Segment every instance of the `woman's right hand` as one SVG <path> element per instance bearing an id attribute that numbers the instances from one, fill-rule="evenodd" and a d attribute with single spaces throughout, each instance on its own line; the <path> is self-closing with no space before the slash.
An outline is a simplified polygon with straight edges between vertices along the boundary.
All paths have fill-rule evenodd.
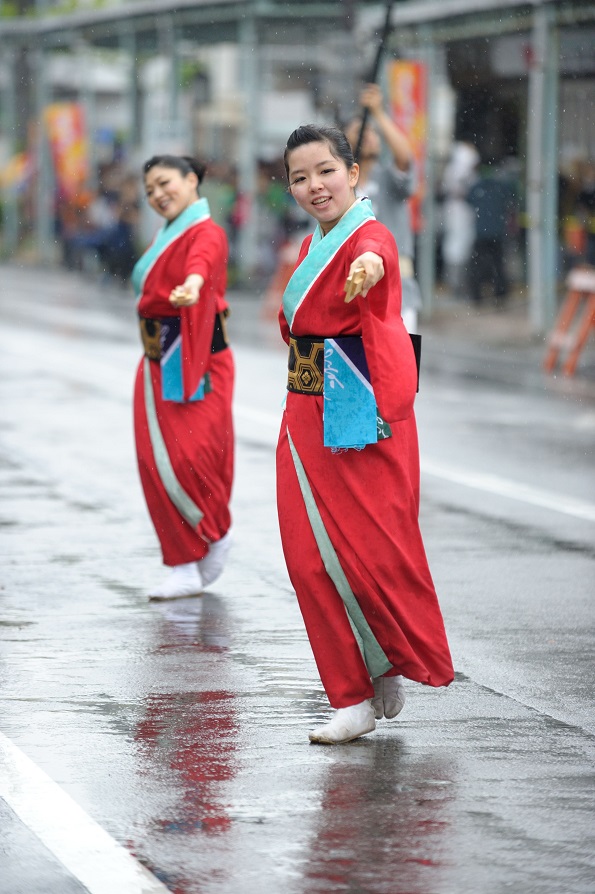
<path id="1" fill-rule="evenodd" d="M 365 277 L 357 290 L 354 296 L 361 293 L 362 297 L 366 297 L 370 289 L 384 277 L 384 266 L 382 257 L 374 252 L 368 251 L 358 256 L 351 264 L 349 270 L 349 277 L 357 270 L 363 269 L 365 272 Z"/>
<path id="2" fill-rule="evenodd" d="M 182 284 L 175 287 L 171 292 L 169 298 L 170 303 L 175 307 L 179 307 L 192 306 L 198 302 L 201 287 L 204 283 L 204 278 L 196 273 L 187 277 L 186 281 Z"/>

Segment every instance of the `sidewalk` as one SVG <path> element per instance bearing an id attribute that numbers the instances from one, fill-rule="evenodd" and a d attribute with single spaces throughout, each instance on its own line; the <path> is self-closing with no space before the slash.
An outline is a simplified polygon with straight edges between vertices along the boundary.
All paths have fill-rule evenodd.
<path id="1" fill-rule="evenodd" d="M 432 318 L 420 320 L 419 330 L 423 337 L 422 360 L 422 377 L 424 370 L 444 375 L 452 375 L 486 381 L 491 380 L 505 386 L 520 387 L 542 391 L 550 391 L 579 399 L 595 400 L 595 339 L 591 340 L 584 350 L 574 377 L 565 377 L 559 372 L 549 376 L 542 370 L 548 338 L 532 334 L 527 299 L 521 294 L 513 295 L 505 310 L 496 310 L 491 307 L 477 309 L 465 302 L 456 300 L 444 294 L 437 295 Z M 265 336 L 268 347 L 281 347 L 276 316 L 266 309 L 261 294 L 236 288 L 229 293 L 232 315 L 230 322 L 235 337 L 244 340 Z"/>
<path id="2" fill-rule="evenodd" d="M 420 323 L 420 331 L 424 337 L 425 361 L 433 371 L 456 372 L 463 375 L 493 379 L 503 384 L 515 385 L 551 391 L 583 399 L 595 399 L 595 338 L 588 342 L 581 356 L 576 373 L 573 377 L 564 377 L 558 369 L 551 376 L 542 371 L 547 345 L 547 336 L 537 336 L 532 332 L 527 298 L 521 293 L 515 293 L 504 310 L 497 310 L 492 307 L 477 309 L 466 302 L 456 300 L 444 294 L 437 295 L 431 319 Z"/>

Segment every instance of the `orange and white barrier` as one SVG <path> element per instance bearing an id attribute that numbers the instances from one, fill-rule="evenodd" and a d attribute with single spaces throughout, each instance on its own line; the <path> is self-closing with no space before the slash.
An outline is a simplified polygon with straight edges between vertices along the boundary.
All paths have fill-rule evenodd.
<path id="1" fill-rule="evenodd" d="M 562 368 L 563 375 L 574 376 L 580 355 L 589 337 L 591 330 L 595 328 L 595 267 L 577 267 L 570 272 L 567 278 L 567 290 L 566 295 L 548 342 L 548 349 L 544 362 L 544 370 L 549 373 L 554 371 L 562 350 L 567 352 Z"/>

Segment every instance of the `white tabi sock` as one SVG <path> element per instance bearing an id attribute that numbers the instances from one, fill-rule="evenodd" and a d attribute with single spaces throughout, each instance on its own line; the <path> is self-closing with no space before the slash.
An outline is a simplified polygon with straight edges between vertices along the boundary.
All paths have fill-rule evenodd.
<path id="1" fill-rule="evenodd" d="M 373 679 L 374 691 L 374 697 L 372 700 L 372 706 L 374 710 L 376 719 L 380 719 L 383 717 L 390 719 L 395 717 L 400 713 L 404 706 L 406 698 L 403 676 L 393 676 L 391 677 L 381 676 Z"/>
<path id="2" fill-rule="evenodd" d="M 191 562 L 173 567 L 163 584 L 151 591 L 148 595 L 149 599 L 153 601 L 175 599 L 200 595 L 203 589 L 203 583 L 197 562 Z"/>
<path id="3" fill-rule="evenodd" d="M 310 732 L 309 736 L 310 742 L 322 744 L 340 744 L 349 742 L 375 729 L 375 723 L 374 710 L 369 699 L 360 703 L 344 708 L 337 709 L 330 722 Z"/>
<path id="4" fill-rule="evenodd" d="M 204 587 L 214 582 L 222 573 L 224 569 L 227 555 L 232 543 L 232 533 L 230 529 L 221 539 L 210 544 L 209 551 L 205 557 L 197 563 Z"/>

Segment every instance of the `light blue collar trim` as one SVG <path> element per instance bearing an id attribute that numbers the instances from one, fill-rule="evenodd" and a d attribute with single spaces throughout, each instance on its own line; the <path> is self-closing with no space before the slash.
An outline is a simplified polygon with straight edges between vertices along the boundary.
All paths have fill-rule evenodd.
<path id="1" fill-rule="evenodd" d="M 171 244 L 193 226 L 211 217 L 207 198 L 200 198 L 189 206 L 176 218 L 172 222 L 164 224 L 158 232 L 153 242 L 136 264 L 132 273 L 132 282 L 138 302 L 140 300 L 146 280 L 155 263 Z"/>
<path id="2" fill-rule="evenodd" d="M 313 235 L 308 254 L 294 272 L 285 290 L 283 298 L 283 311 L 290 328 L 292 329 L 296 313 L 319 276 L 332 260 L 350 236 L 366 222 L 375 219 L 370 200 L 364 197 L 355 201 L 331 231 L 324 237 L 319 224 Z"/>

